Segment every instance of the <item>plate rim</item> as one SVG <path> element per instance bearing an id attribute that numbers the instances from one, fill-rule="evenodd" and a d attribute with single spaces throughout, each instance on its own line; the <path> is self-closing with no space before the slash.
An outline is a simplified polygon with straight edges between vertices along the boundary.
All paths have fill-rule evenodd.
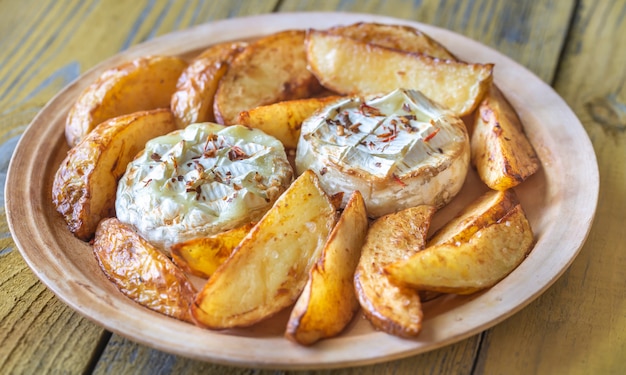
<path id="1" fill-rule="evenodd" d="M 432 350 L 454 343 L 494 326 L 522 309 L 544 292 L 567 270 L 578 254 L 590 231 L 597 206 L 599 190 L 599 175 L 596 157 L 591 142 L 580 121 L 561 97 L 548 85 L 526 68 L 490 47 L 455 32 L 420 22 L 370 14 L 341 12 L 291 12 L 265 14 L 214 21 L 169 33 L 141 43 L 104 60 L 82 74 L 53 97 L 40 111 L 23 133 L 9 164 L 5 188 L 5 206 L 8 226 L 15 243 L 26 262 L 40 280 L 64 302 L 87 318 L 108 330 L 134 341 L 169 353 L 221 364 L 240 366 L 279 369 L 315 369 L 347 367 L 370 364 L 397 359 Z M 583 148 L 581 153 L 593 158 L 587 163 L 593 167 L 588 172 L 591 177 L 585 191 L 593 198 L 586 203 L 584 231 L 579 232 L 573 247 L 568 249 L 568 259 L 549 280 L 542 280 L 520 304 L 495 317 L 472 328 L 448 337 L 440 338 L 428 345 L 418 345 L 415 341 L 399 339 L 379 332 L 372 333 L 379 338 L 378 343 L 357 358 L 352 351 L 348 357 L 335 355 L 318 355 L 329 347 L 334 350 L 333 346 L 324 344 L 310 348 L 294 347 L 289 351 L 300 357 L 295 360 L 289 358 L 267 360 L 262 356 L 252 359 L 236 354 L 197 352 L 188 353 L 187 348 L 174 347 L 155 341 L 155 335 L 143 336 L 132 330 L 126 331 L 102 318 L 104 313 L 79 302 L 66 293 L 72 291 L 83 295 L 90 300 L 101 301 L 88 284 L 83 290 L 62 280 L 53 280 L 41 266 L 41 260 L 33 258 L 24 243 L 32 241 L 20 226 L 25 210 L 19 207 L 24 198 L 36 196 L 18 188 L 14 183 L 23 172 L 19 170 L 22 162 L 28 161 L 25 143 L 29 136 L 37 132 L 51 107 L 69 103 L 67 92 L 78 90 L 87 85 L 86 78 L 95 76 L 108 67 L 125 60 L 142 55 L 144 51 L 172 39 L 177 39 L 197 33 L 218 33 L 221 29 L 233 30 L 233 39 L 238 39 L 241 32 L 236 30 L 242 23 L 262 25 L 254 31 L 257 36 L 260 29 L 267 33 L 287 28 L 286 24 L 295 26 L 308 25 L 300 28 L 319 27 L 313 20 L 323 20 L 325 27 L 341 23 L 346 24 L 360 21 L 404 24 L 423 30 L 438 41 L 442 35 L 448 38 L 459 39 L 478 46 L 482 49 L 498 56 L 505 66 L 533 78 L 535 84 L 548 92 L 552 101 L 567 111 L 575 123 L 569 125 Z M 141 316 L 149 316 L 168 320 L 168 325 L 188 336 L 196 333 L 197 326 L 190 333 L 190 325 L 155 313 L 139 306 L 136 311 L 142 311 Z M 36 238 L 40 245 L 56 245 L 50 239 Z M 234 337 L 208 331 L 212 334 L 228 341 Z M 207 344 L 207 341 L 190 340 L 190 345 Z M 393 352 L 385 351 L 384 344 L 393 344 Z M 495 79 L 505 72 L 496 70 Z M 106 306 L 97 306 L 109 312 Z M 378 354 L 377 350 L 383 350 L 383 355 Z M 241 340 L 255 339 L 236 337 Z M 36 206 L 30 210 L 38 212 Z M 171 54 L 181 54 L 182 50 Z M 63 270 L 54 270 L 57 274 Z M 513 102 L 520 99 L 513 97 Z"/>

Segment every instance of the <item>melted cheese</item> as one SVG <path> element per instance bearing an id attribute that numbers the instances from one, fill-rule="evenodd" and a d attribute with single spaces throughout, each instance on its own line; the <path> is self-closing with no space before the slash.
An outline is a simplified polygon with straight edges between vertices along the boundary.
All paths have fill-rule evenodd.
<path id="1" fill-rule="evenodd" d="M 329 194 L 344 192 L 344 202 L 353 190 L 360 190 L 364 196 L 370 216 L 376 217 L 405 208 L 422 204 L 429 204 L 441 207 L 454 197 L 461 188 L 469 166 L 469 144 L 467 132 L 462 121 L 450 112 L 434 103 L 419 92 L 411 90 L 396 90 L 386 95 L 365 100 L 361 98 L 349 98 L 333 103 L 303 123 L 296 156 L 296 165 L 298 173 L 310 168 L 319 175 L 323 186 Z"/>
<path id="2" fill-rule="evenodd" d="M 149 141 L 143 151 L 128 166 L 125 174 L 119 182 L 116 200 L 116 215 L 123 222 L 133 225 L 143 237 L 165 250 L 172 244 L 197 237 L 209 235 L 238 226 L 261 217 L 290 183 L 293 173 L 282 145 L 278 140 L 260 131 L 239 126 L 224 127 L 216 124 L 205 123 L 191 125 L 186 128 Z"/>

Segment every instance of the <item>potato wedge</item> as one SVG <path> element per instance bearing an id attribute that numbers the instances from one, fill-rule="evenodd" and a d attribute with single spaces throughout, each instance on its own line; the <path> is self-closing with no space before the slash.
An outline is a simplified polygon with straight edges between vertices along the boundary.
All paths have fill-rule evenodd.
<path id="1" fill-rule="evenodd" d="M 423 316 L 419 294 L 416 290 L 399 285 L 393 284 L 384 272 L 385 267 L 420 251 L 425 247 L 426 237 L 435 208 L 431 206 L 421 205 L 384 216 L 374 221 L 370 227 L 354 277 L 355 290 L 364 314 L 376 328 L 391 334 L 403 337 L 415 337 L 420 333 Z"/>
<path id="2" fill-rule="evenodd" d="M 179 128 L 183 128 L 189 124 L 201 122 L 215 122 L 215 117 L 213 111 L 214 96 L 220 80 L 226 72 L 230 63 L 248 44 L 244 42 L 226 42 L 211 46 L 191 61 L 189 65 L 181 74 L 176 85 L 176 89 L 171 98 L 171 109 L 174 114 Z"/>
<path id="3" fill-rule="evenodd" d="M 322 339 L 332 337 L 340 333 L 352 319 L 359 307 L 359 303 L 355 295 L 353 279 L 355 269 L 360 258 L 361 250 L 368 230 L 368 219 L 363 198 L 359 191 L 355 191 L 351 196 L 339 220 L 331 233 L 320 258 L 311 270 L 307 284 L 291 312 L 285 335 L 288 339 L 303 345 L 310 345 Z"/>
<path id="4" fill-rule="evenodd" d="M 248 233 L 254 227 L 255 223 L 251 222 L 248 224 L 207 237 L 203 237 L 194 239 L 173 245 L 170 249 L 170 253 L 175 264 L 179 266 L 184 271 L 197 276 L 208 279 L 216 270 L 219 266 L 225 262 L 242 240 Z"/>
<path id="5" fill-rule="evenodd" d="M 492 86 L 488 94 L 479 107 L 476 114 L 470 144 L 471 144 L 472 162 L 476 167 L 481 180 L 490 188 L 496 190 L 506 190 L 518 185 L 536 172 L 541 167 L 537 154 L 525 134 L 519 116 L 508 102 L 502 93 L 496 86 Z"/>
<path id="6" fill-rule="evenodd" d="M 386 266 L 385 271 L 393 281 L 414 288 L 446 293 L 469 294 L 491 287 L 508 275 L 524 260 L 534 243 L 533 233 L 522 207 L 518 204 L 504 217 L 497 222 L 478 230 L 467 242 L 459 243 L 447 243 L 430 247 L 413 255 L 409 258 Z"/>
<path id="7" fill-rule="evenodd" d="M 351 95 L 383 94 L 399 88 L 420 90 L 432 100 L 450 109 L 458 116 L 463 116 L 472 112 L 480 102 L 491 84 L 493 64 L 472 64 L 449 60 L 442 60 L 421 54 L 409 53 L 362 42 L 346 37 L 322 31 L 310 30 L 307 35 L 306 43 L 309 68 L 324 87 L 341 94 Z"/>
<path id="8" fill-rule="evenodd" d="M 487 226 L 497 222 L 516 206 L 520 203 L 518 198 L 514 190 L 499 191 L 489 190 L 460 211 L 456 216 L 434 234 L 429 240 L 427 246 L 441 245 L 445 243 L 452 244 L 466 242 L 479 230 Z"/>
<path id="9" fill-rule="evenodd" d="M 101 268 L 109 280 L 115 284 L 121 292 L 136 302 L 150 309 L 183 321 L 192 322 L 190 307 L 193 302 L 196 292 L 193 286 L 182 271 L 177 267 L 161 252 L 146 241 L 127 225 L 114 218 L 109 218 L 101 221 L 97 229 L 94 240 L 93 251 Z"/>
<path id="10" fill-rule="evenodd" d="M 82 93 L 70 110 L 66 120 L 65 133 L 68 144 L 72 147 L 79 143 L 95 126 L 104 121 L 115 117 L 140 111 L 162 108 L 169 108 L 171 98 L 180 75 L 188 64 L 182 59 L 177 57 L 163 56 L 151 56 L 136 59 L 104 72 L 101 76 Z"/>
<path id="11" fill-rule="evenodd" d="M 301 30 L 289 30 L 269 35 L 250 44 L 234 59 L 225 75 L 221 79 L 215 96 L 214 109 L 216 121 L 222 124 L 231 124 L 235 123 L 240 112 L 260 106 L 287 100 L 304 98 L 313 96 L 322 89 L 318 81 L 308 70 L 304 44 L 305 32 Z"/>
<path id="12" fill-rule="evenodd" d="M 281 141 L 286 148 L 295 149 L 299 139 L 302 122 L 318 110 L 335 101 L 342 97 L 337 96 L 326 96 L 328 97 L 300 99 L 285 101 L 258 107 L 240 113 L 238 117 L 237 123 L 246 126 L 259 129 Z"/>
<path id="13" fill-rule="evenodd" d="M 212 276 L 198 295 L 192 307 L 192 314 L 198 324 L 213 329 L 221 329 L 250 326 L 276 313 L 295 302 L 305 286 L 310 269 L 317 261 L 325 243 L 336 221 L 336 211 L 329 198 L 321 188 L 316 175 L 312 171 L 307 171 L 297 178 L 275 204 L 243 240 L 232 255 Z"/>
<path id="14" fill-rule="evenodd" d="M 71 232 L 77 237 L 83 240 L 89 240 L 93 235 L 100 220 L 115 215 L 114 203 L 116 195 L 117 183 L 126 170 L 126 166 L 145 145 L 148 140 L 167 133 L 176 129 L 174 118 L 169 109 L 159 109 L 150 111 L 143 111 L 114 118 L 100 124 L 77 145 L 71 149 L 55 174 L 52 189 L 53 204 L 63 216 Z"/>
<path id="15" fill-rule="evenodd" d="M 409 26 L 394 24 L 385 24 L 370 22 L 361 22 L 345 26 L 339 26 L 333 27 L 327 30 L 330 34 L 348 37 L 363 42 L 407 52 L 418 53 L 441 59 L 456 60 L 456 58 L 442 45 L 423 32 L 415 28 Z"/>

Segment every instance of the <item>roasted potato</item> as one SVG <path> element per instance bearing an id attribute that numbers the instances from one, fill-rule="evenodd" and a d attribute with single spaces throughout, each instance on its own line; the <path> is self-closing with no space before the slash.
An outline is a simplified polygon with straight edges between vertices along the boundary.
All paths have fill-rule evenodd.
<path id="1" fill-rule="evenodd" d="M 524 260 L 534 243 L 533 233 L 522 207 L 518 204 L 505 216 L 498 221 L 479 230 L 471 236 L 467 242 L 453 243 L 446 243 L 429 247 L 413 255 L 407 259 L 400 260 L 385 267 L 385 271 L 394 282 L 414 288 L 446 293 L 469 294 L 491 287 L 508 275 Z"/>
<path id="2" fill-rule="evenodd" d="M 151 56 L 136 59 L 106 71 L 91 85 L 83 91 L 75 103 L 70 109 L 66 122 L 65 131 L 66 139 L 70 147 L 77 145 L 95 126 L 104 121 L 115 117 L 140 111 L 162 108 L 169 108 L 171 97 L 175 90 L 177 81 L 180 75 L 188 64 L 182 59 L 177 57 L 163 56 Z"/>
<path id="3" fill-rule="evenodd" d="M 306 49 L 309 68 L 324 87 L 341 94 L 349 95 L 383 94 L 399 88 L 412 89 L 422 91 L 426 96 L 451 110 L 458 116 L 463 116 L 473 112 L 491 85 L 493 64 L 472 64 L 449 60 L 437 59 L 426 55 L 406 52 L 361 42 L 351 38 L 322 31 L 310 30 L 307 35 Z"/>
<path id="4" fill-rule="evenodd" d="M 304 47 L 305 32 L 301 30 L 290 30 L 276 33 L 260 39 L 248 45 L 232 62 L 228 70 L 221 80 L 214 100 L 214 111 L 217 122 L 228 125 L 235 123 L 240 112 L 260 106 L 287 100 L 304 98 L 313 96 L 322 89 L 318 81 L 307 69 L 307 62 Z"/>
<path id="5" fill-rule="evenodd" d="M 191 61 L 189 65 L 181 74 L 176 85 L 176 90 L 171 97 L 171 108 L 176 118 L 178 127 L 182 128 L 192 123 L 205 122 L 215 122 L 215 117 L 213 111 L 214 96 L 220 80 L 226 72 L 230 63 L 236 55 L 240 53 L 248 43 L 242 42 L 226 42 L 211 46 Z"/>
<path id="6" fill-rule="evenodd" d="M 374 327 L 388 333 L 403 337 L 415 337 L 420 333 L 423 316 L 419 293 L 414 289 L 392 283 L 384 271 L 385 267 L 424 249 L 431 218 L 435 211 L 435 207 L 422 205 L 383 216 L 372 223 L 368 232 L 354 277 L 355 290 L 364 314 Z"/>
<path id="7" fill-rule="evenodd" d="M 326 96 L 328 97 L 300 99 L 285 101 L 258 107 L 240 113 L 238 118 L 237 123 L 246 126 L 259 129 L 281 141 L 286 148 L 295 149 L 299 139 L 302 122 L 318 110 L 329 104 L 341 98 L 338 96 Z"/>
<path id="8" fill-rule="evenodd" d="M 475 200 L 463 209 L 457 215 L 434 234 L 428 241 L 427 246 L 432 246 L 447 243 L 455 244 L 457 243 L 466 242 L 479 230 L 498 221 L 507 214 L 513 208 L 520 203 L 518 198 L 514 190 L 499 191 L 489 190 Z"/>
<path id="9" fill-rule="evenodd" d="M 193 239 L 173 245 L 170 249 L 170 253 L 175 264 L 188 273 L 204 278 L 209 278 L 221 264 L 225 262 L 242 240 L 253 227 L 256 223 L 250 222 L 248 224 L 207 237 L 202 237 Z"/>
<path id="10" fill-rule="evenodd" d="M 385 24 L 369 22 L 361 22 L 350 25 L 333 27 L 327 30 L 330 34 L 348 37 L 363 42 L 407 52 L 418 53 L 441 59 L 456 60 L 456 58 L 442 45 L 421 31 L 409 26 L 393 24 Z"/>
<path id="11" fill-rule="evenodd" d="M 524 133 L 521 120 L 515 111 L 498 88 L 493 83 L 491 88 L 486 94 L 475 116 L 471 113 L 466 115 L 469 119 L 467 129 L 472 135 L 474 127 L 478 127 L 482 133 L 490 129 L 494 130 L 497 122 L 506 129 L 517 128 L 506 132 L 510 135 L 509 139 L 492 135 L 490 142 L 484 133 L 480 135 L 484 138 L 475 143 L 484 142 L 475 147 L 475 155 L 486 149 L 497 150 L 489 144 L 501 144 L 499 153 L 504 156 L 490 155 L 479 160 L 477 155 L 473 164 L 480 165 L 481 177 L 490 188 L 498 190 L 505 190 L 515 186 L 520 183 L 539 169 L 539 160 L 532 146 Z M 443 46 L 422 32 L 408 26 L 371 23 L 358 23 L 352 25 L 335 27 L 327 30 L 330 34 L 340 35 L 364 42 L 403 51 L 427 55 L 436 58 L 457 61 L 459 60 Z M 509 159 L 508 164 L 502 159 Z M 478 122 L 484 123 L 479 127 Z"/>
<path id="12" fill-rule="evenodd" d="M 354 290 L 353 278 L 355 269 L 359 260 L 368 227 L 368 220 L 364 201 L 359 191 L 355 191 L 351 196 L 339 220 L 330 235 L 323 250 L 320 258 L 311 270 L 307 284 L 291 312 L 285 335 L 289 339 L 302 345 L 310 345 L 322 339 L 332 337 L 340 333 L 352 319 L 359 306 Z"/>
<path id="13" fill-rule="evenodd" d="M 482 181 L 490 188 L 496 190 L 506 190 L 518 185 L 536 172 L 540 166 L 538 157 L 533 147 L 525 135 L 520 118 L 501 92 L 496 86 L 492 86 L 488 94 L 479 107 L 476 113 L 471 139 L 472 162 L 475 166 Z"/>
<path id="14" fill-rule="evenodd" d="M 127 225 L 114 218 L 110 218 L 100 221 L 94 239 L 93 250 L 98 263 L 108 279 L 112 281 L 122 293 L 143 306 L 166 315 L 188 322 L 192 322 L 190 311 L 190 307 L 196 292 L 193 286 L 182 271 L 171 262 L 167 256 L 146 241 Z"/>
<path id="15" fill-rule="evenodd" d="M 114 203 L 116 195 L 117 183 L 126 170 L 126 166 L 145 145 L 148 140 L 167 133 L 176 129 L 174 118 L 169 109 L 148 110 L 113 118 L 100 124 L 77 145 L 71 149 L 55 174 L 52 189 L 53 204 L 63 216 L 71 232 L 77 237 L 83 240 L 89 240 L 93 235 L 100 220 L 115 215 Z"/>
<path id="16" fill-rule="evenodd" d="M 318 260 L 324 245 L 336 221 L 336 210 L 328 196 L 321 188 L 316 175 L 312 171 L 307 171 L 297 178 L 266 214 L 242 241 L 231 256 L 212 276 L 198 295 L 192 307 L 192 313 L 197 323 L 212 329 L 221 329 L 250 326 L 276 313 L 295 302 L 305 286 L 310 269 Z"/>

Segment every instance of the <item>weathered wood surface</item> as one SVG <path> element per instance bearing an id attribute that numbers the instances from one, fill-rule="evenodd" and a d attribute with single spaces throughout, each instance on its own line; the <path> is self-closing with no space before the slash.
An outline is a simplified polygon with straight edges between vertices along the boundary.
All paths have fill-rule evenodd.
<path id="1" fill-rule="evenodd" d="M 526 1 L 486 0 L 466 1 L 406 0 L 364 1 L 185 1 L 26 1 L 0 2 L 0 178 L 6 173 L 8 159 L 22 131 L 40 108 L 60 89 L 96 63 L 132 45 L 166 33 L 213 20 L 260 13 L 323 10 L 374 13 L 433 24 L 467 35 L 515 59 L 554 87 L 579 116 L 592 141 L 597 154 L 602 182 L 597 216 L 588 241 L 569 271 L 539 299 L 511 318 L 484 333 L 424 355 L 372 366 L 312 373 L 355 374 L 436 374 L 589 373 L 620 373 L 626 366 L 626 256 L 623 250 L 626 195 L 626 111 L 626 3 L 619 1 Z M 4 215 L 0 216 L 0 373 L 94 373 L 103 374 L 136 373 L 190 374 L 195 373 L 277 373 L 209 364 L 167 354 L 110 334 L 64 305 L 36 279 L 14 247 Z"/>

